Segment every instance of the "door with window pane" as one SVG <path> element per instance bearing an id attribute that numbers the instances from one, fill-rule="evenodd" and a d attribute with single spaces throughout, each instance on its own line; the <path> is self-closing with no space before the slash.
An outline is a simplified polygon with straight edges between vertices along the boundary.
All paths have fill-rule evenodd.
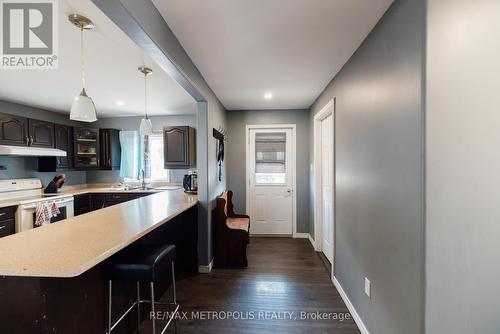
<path id="1" fill-rule="evenodd" d="M 293 231 L 293 178 L 292 149 L 292 129 L 285 128 L 281 129 L 277 128 L 268 129 L 250 128 L 249 132 L 248 159 L 247 163 L 248 177 L 249 213 L 251 217 L 251 234 L 280 235 L 291 235 Z"/>

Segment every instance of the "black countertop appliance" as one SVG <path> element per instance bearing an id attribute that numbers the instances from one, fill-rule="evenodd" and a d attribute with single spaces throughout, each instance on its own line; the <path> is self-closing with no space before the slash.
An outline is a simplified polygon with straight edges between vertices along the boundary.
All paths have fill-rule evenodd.
<path id="1" fill-rule="evenodd" d="M 183 185 L 185 192 L 196 193 L 198 189 L 197 173 L 189 172 L 189 174 L 184 175 L 183 181 Z"/>
<path id="2" fill-rule="evenodd" d="M 47 194 L 51 193 L 55 193 L 60 192 L 63 185 L 65 181 L 65 175 L 63 174 L 61 175 L 55 176 L 51 182 L 47 185 L 44 191 L 44 193 L 48 193 Z"/>

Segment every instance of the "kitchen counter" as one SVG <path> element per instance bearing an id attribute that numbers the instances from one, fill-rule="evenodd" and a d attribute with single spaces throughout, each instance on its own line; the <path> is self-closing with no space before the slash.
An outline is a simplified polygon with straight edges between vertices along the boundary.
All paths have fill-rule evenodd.
<path id="1" fill-rule="evenodd" d="M 80 185 L 64 186 L 59 194 L 64 195 L 79 195 L 89 193 L 108 193 L 112 192 L 123 193 L 139 193 L 137 192 L 146 193 L 150 192 L 155 193 L 165 191 L 172 191 L 175 189 L 182 189 L 182 185 L 173 184 L 169 184 L 165 185 L 160 183 L 157 187 L 151 187 L 144 190 L 140 188 L 133 188 L 125 190 L 117 189 L 112 189 L 111 184 L 83 184 L 85 185 Z M 174 189 L 164 189 L 165 186 L 171 187 Z"/>
<path id="2" fill-rule="evenodd" d="M 156 193 L 166 191 L 175 191 L 178 189 L 182 189 L 182 185 L 174 184 L 160 184 L 156 187 L 146 188 L 148 189 L 143 190 L 139 188 L 127 189 L 129 190 L 112 189 L 111 184 L 99 183 L 97 184 L 88 184 L 64 186 L 61 192 L 53 194 L 54 195 L 66 196 L 70 195 L 73 196 L 80 195 L 88 193 L 109 193 L 113 192 L 120 193 Z M 19 205 L 23 201 L 34 197 L 32 196 L 9 198 L 0 198 L 0 208 Z M 168 187 L 169 189 L 164 188 Z"/>
<path id="3" fill-rule="evenodd" d="M 80 275 L 134 242 L 197 204 L 197 196 L 185 194 L 181 189 L 163 191 L 144 197 L 67 219 L 56 223 L 6 237 L 0 240 L 0 276 L 52 277 L 56 278 L 73 277 Z M 61 194 L 80 194 L 88 192 L 110 192 L 110 188 L 101 186 L 69 187 Z"/>

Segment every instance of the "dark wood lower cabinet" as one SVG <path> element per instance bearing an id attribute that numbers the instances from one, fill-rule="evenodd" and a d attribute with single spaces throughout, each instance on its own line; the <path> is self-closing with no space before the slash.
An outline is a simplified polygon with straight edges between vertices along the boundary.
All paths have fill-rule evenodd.
<path id="1" fill-rule="evenodd" d="M 91 193 L 90 195 L 91 207 L 91 211 L 97 210 L 103 208 L 105 203 L 105 194 L 103 193 Z"/>
<path id="2" fill-rule="evenodd" d="M 74 212 L 75 216 L 107 207 L 125 202 L 131 200 L 146 196 L 153 194 L 152 192 L 138 193 L 127 193 L 113 192 L 111 193 L 88 193 L 74 196 Z"/>
<path id="3" fill-rule="evenodd" d="M 0 238 L 3 237 L 10 235 L 15 233 L 15 220 L 14 216 L 16 208 L 16 207 L 13 206 L 9 207 L 0 208 Z"/>
<path id="4" fill-rule="evenodd" d="M 14 218 L 10 218 L 12 219 L 4 220 L 0 221 L 0 238 L 3 237 L 14 234 L 15 232 L 15 220 Z"/>
<path id="5" fill-rule="evenodd" d="M 91 209 L 90 194 L 86 193 L 88 194 L 75 195 L 74 198 L 74 215 L 77 216 L 91 211 Z"/>
<path id="6" fill-rule="evenodd" d="M 81 275 L 74 278 L 0 277 L 0 333 L 8 334 L 70 333 L 74 334 L 105 333 L 107 326 L 107 306 L 108 298 L 107 281 L 105 269 L 108 262 L 104 261 Z M 194 206 L 138 240 L 128 247 L 133 247 L 141 244 L 162 243 L 170 243 L 176 245 L 176 274 L 177 280 L 197 274 L 198 268 L 197 243 L 197 207 Z M 136 297 L 136 284 L 132 282 L 117 282 L 113 282 L 113 316 L 114 322 Z M 137 315 L 133 311 L 113 332 L 113 334 L 133 333 L 137 328 Z M 170 268 L 166 268 L 155 289 L 156 296 L 161 296 L 171 284 Z M 141 287 L 141 296 L 145 299 L 149 299 L 149 284 L 145 283 Z M 144 310 L 143 319 L 148 316 Z"/>

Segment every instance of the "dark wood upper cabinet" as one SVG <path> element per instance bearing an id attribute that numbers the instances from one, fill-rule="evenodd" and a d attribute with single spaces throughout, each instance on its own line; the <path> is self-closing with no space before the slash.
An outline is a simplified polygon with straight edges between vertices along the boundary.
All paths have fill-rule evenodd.
<path id="1" fill-rule="evenodd" d="M 28 119 L 24 117 L 15 116 L 6 114 L 0 114 L 0 144 L 7 145 L 26 146 L 28 143 Z"/>
<path id="2" fill-rule="evenodd" d="M 100 150 L 101 162 L 101 169 L 108 170 L 115 170 L 120 169 L 121 159 L 121 148 L 119 136 L 119 130 L 113 129 L 100 129 L 100 140 L 101 146 Z"/>
<path id="3" fill-rule="evenodd" d="M 6 145 L 23 146 L 28 146 L 48 148 L 54 148 L 54 123 L 43 121 L 5 114 L 0 114 L 0 144 Z"/>
<path id="4" fill-rule="evenodd" d="M 29 145 L 33 147 L 54 148 L 54 123 L 38 120 L 32 119 L 28 119 L 29 135 L 30 140 Z"/>
<path id="5" fill-rule="evenodd" d="M 67 152 L 67 157 L 57 157 L 57 168 L 67 169 L 73 167 L 73 127 L 59 124 L 55 124 L 55 148 L 60 149 Z"/>
<path id="6" fill-rule="evenodd" d="M 100 142 L 99 129 L 95 128 L 74 128 L 74 167 L 80 169 L 95 169 L 99 168 L 100 164 Z"/>
<path id="7" fill-rule="evenodd" d="M 196 138 L 195 129 L 187 126 L 170 126 L 168 127 L 164 127 L 163 131 L 164 135 L 164 169 L 177 169 L 190 168 L 196 166 Z"/>

